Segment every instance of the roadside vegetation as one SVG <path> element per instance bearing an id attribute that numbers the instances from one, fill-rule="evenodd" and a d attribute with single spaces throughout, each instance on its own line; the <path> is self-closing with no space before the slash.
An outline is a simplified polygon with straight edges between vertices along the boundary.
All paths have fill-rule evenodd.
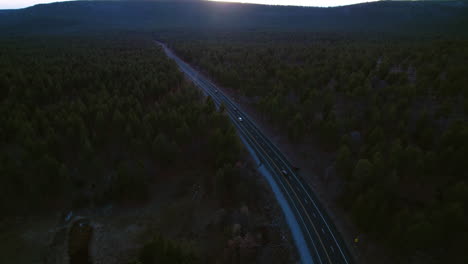
<path id="1" fill-rule="evenodd" d="M 426 37 L 405 38 L 359 34 L 257 33 L 228 33 L 195 39 L 191 34 L 168 34 L 162 36 L 176 52 L 189 62 L 197 66 L 223 86 L 231 89 L 248 99 L 258 112 L 287 135 L 291 141 L 301 143 L 313 137 L 324 152 L 334 153 L 336 173 L 345 183 L 340 202 L 361 230 L 370 234 L 404 256 L 401 261 L 417 253 L 430 256 L 428 261 L 462 263 L 468 262 L 462 248 L 468 243 L 468 167 L 466 161 L 468 154 L 468 73 L 466 69 L 468 58 L 467 40 Z"/>
<path id="2" fill-rule="evenodd" d="M 103 232 L 101 227 L 114 228 L 128 212 L 103 221 L 102 213 L 88 214 L 85 228 L 75 222 L 68 233 L 63 230 L 63 216 L 58 220 L 61 232 L 51 242 L 58 248 L 66 244 L 66 237 L 70 236 L 68 253 L 74 264 L 98 257 L 106 263 L 121 263 L 126 259 L 133 259 L 138 263 L 196 263 L 240 261 L 260 262 L 261 252 L 270 243 L 282 243 L 278 237 L 280 228 L 268 226 L 269 221 L 274 221 L 265 209 L 265 186 L 259 186 L 260 177 L 254 173 L 234 129 L 225 113 L 217 109 L 211 99 L 203 97 L 200 91 L 189 82 L 152 39 L 144 35 L 127 33 L 96 36 L 10 38 L 0 40 L 0 149 L 0 231 L 15 227 L 17 216 L 52 214 L 59 212 L 87 212 L 101 208 L 133 208 L 135 213 L 127 229 L 119 229 L 111 234 Z M 91 244 L 103 248 L 103 243 L 117 243 L 116 239 L 105 238 L 120 235 L 124 238 L 129 231 L 140 234 L 140 229 L 148 230 L 132 248 L 142 245 L 140 252 L 119 260 L 87 254 L 90 238 L 101 242 Z M 262 263 L 285 263 L 289 261 L 289 244 L 279 251 L 284 257 Z M 41 249 L 45 255 L 46 263 L 62 263 L 56 253 Z M 160 206 L 148 217 L 137 215 L 153 204 Z M 179 240 L 189 239 L 196 247 L 196 251 L 179 245 Z M 158 200 L 154 190 L 173 193 L 163 200 Z M 24 235 L 20 232 L 14 236 L 23 241 Z M 217 215 L 216 221 L 211 223 L 213 215 Z M 100 254 L 98 249 L 92 254 Z"/>
<path id="3" fill-rule="evenodd" d="M 42 257 L 43 252 L 31 254 L 33 245 L 47 243 L 50 233 L 55 235 L 48 249 L 64 247 L 67 235 L 73 233 L 68 251 L 81 259 L 99 258 L 100 263 L 121 263 L 124 257 L 110 254 L 122 251 L 131 254 L 134 263 L 189 262 L 213 263 L 293 263 L 290 244 L 280 230 L 268 192 L 255 179 L 259 178 L 241 145 L 226 115 L 192 85 L 154 42 L 155 38 L 165 42 L 187 61 L 248 102 L 266 120 L 296 144 L 309 143 L 334 160 L 331 171 L 342 184 L 339 202 L 359 229 L 393 250 L 398 262 L 410 263 L 415 255 L 420 263 L 468 263 L 465 247 L 468 243 L 468 79 L 467 4 L 462 1 L 384 1 L 332 8 L 284 7 L 198 1 L 71 1 L 0 12 L 0 204 L 0 262 L 15 262 L 10 256 L 24 258 L 23 263 L 34 263 L 27 257 L 39 255 L 49 263 L 63 263 L 61 256 Z M 51 218 L 71 212 L 88 213 L 90 230 L 66 232 L 76 219 L 64 224 L 62 215 L 33 230 L 44 214 Z M 115 246 L 142 230 L 146 236 L 136 249 Z M 105 256 L 81 255 L 88 242 L 94 239 Z M 196 248 L 182 246 L 184 239 L 196 242 Z M 59 232 L 49 222 L 59 223 Z M 124 228 L 119 224 L 124 217 L 127 222 Z M 156 228 L 148 227 L 157 220 Z"/>

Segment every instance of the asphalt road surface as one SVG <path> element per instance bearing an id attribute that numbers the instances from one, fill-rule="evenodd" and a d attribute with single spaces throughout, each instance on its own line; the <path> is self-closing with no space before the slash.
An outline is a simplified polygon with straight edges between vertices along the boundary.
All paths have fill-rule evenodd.
<path id="1" fill-rule="evenodd" d="M 326 213 L 322 208 L 310 187 L 300 176 L 276 146 L 264 135 L 247 115 L 243 113 L 236 103 L 226 95 L 207 78 L 203 76 L 177 56 L 163 43 L 157 42 L 164 50 L 167 55 L 176 62 L 182 72 L 186 74 L 188 78 L 193 81 L 195 85 L 202 89 L 204 93 L 212 97 L 216 104 L 224 104 L 227 113 L 240 134 L 245 140 L 246 144 L 255 151 L 259 160 L 270 172 L 290 206 L 299 225 L 305 240 L 314 264 L 337 263 L 350 264 L 354 263 L 341 237 L 337 232 L 335 227 Z"/>

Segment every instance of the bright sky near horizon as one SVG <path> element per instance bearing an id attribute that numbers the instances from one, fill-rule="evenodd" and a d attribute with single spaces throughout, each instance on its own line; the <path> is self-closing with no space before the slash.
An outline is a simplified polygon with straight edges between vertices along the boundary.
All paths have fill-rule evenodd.
<path id="1" fill-rule="evenodd" d="M 306 6 L 315 6 L 322 7 L 339 6 L 355 4 L 359 3 L 368 2 L 379 1 L 377 0 L 369 0 L 365 1 L 361 0 L 209 0 L 212 1 L 235 2 L 250 3 L 264 4 L 273 5 L 283 5 Z"/>
<path id="2" fill-rule="evenodd" d="M 370 0 L 366 1 L 358 0 L 222 0 L 225 2 L 232 2 L 255 3 L 261 4 L 282 5 L 287 5 L 310 6 L 319 6 L 323 7 L 330 6 L 336 6 L 354 4 L 362 2 L 377 1 L 375 0 Z M 58 2 L 57 0 L 0 0 L 0 9 L 14 9 L 28 7 L 36 4 Z"/>

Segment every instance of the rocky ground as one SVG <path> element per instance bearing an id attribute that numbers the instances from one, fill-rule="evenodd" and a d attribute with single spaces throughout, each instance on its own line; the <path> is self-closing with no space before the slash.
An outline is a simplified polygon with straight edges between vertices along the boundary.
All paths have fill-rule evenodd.
<path id="1" fill-rule="evenodd" d="M 243 177 L 252 177 L 254 185 L 248 185 L 249 191 L 259 193 L 261 198 L 254 202 L 248 202 L 242 205 L 227 208 L 223 207 L 205 195 L 201 180 L 191 176 L 189 172 L 168 178 L 163 182 L 155 183 L 152 189 L 150 199 L 144 203 L 119 205 L 111 204 L 100 207 L 58 212 L 41 216 L 13 219 L 0 223 L 2 241 L 15 241 L 4 245 L 0 253 L 0 263 L 40 263 L 53 264 L 78 262 L 70 260 L 70 254 L 77 244 L 82 246 L 85 240 L 76 241 L 76 235 L 71 235 L 72 225 L 78 221 L 86 221 L 90 225 L 89 257 L 92 264 L 125 264 L 137 258 L 140 248 L 155 235 L 159 234 L 185 245 L 194 251 L 207 263 L 296 263 L 298 258 L 286 224 L 266 181 L 256 172 L 250 160 L 241 164 Z"/>

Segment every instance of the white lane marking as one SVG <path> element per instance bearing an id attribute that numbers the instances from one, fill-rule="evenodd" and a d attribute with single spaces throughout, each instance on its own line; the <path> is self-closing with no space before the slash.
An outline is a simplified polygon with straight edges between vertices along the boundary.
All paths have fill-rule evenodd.
<path id="1" fill-rule="evenodd" d="M 322 233 L 325 234 L 325 232 L 323 228 L 321 228 Z"/>
<path id="2" fill-rule="evenodd" d="M 295 215 L 297 212 L 297 215 L 300 219 L 303 224 L 308 236 L 310 239 L 315 252 L 318 257 L 317 257 L 320 264 L 323 264 L 322 257 L 321 257 L 310 231 L 309 228 L 303 218 L 302 214 L 297 207 L 296 204 L 291 196 L 290 192 L 286 191 L 283 193 L 282 191 L 281 193 L 286 199 L 286 196 L 290 198 L 285 200 L 292 210 L 294 206 L 295 212 L 291 212 Z M 280 185 L 282 186 L 283 190 L 287 190 L 282 180 L 276 180 L 274 174 L 273 175 L 272 180 L 277 186 L 281 188 Z M 253 143 L 252 148 L 252 149 L 256 149 L 255 150 L 260 152 L 262 148 L 260 148 L 254 144 Z M 297 218 L 295 216 L 296 220 L 296 223 L 300 225 L 300 224 Z M 289 201 L 293 201 L 290 204 Z M 238 126 L 237 122 L 235 125 Z M 246 137 L 248 138 L 247 134 Z"/>
<path id="3" fill-rule="evenodd" d="M 294 174 L 294 175 L 299 183 L 305 191 L 305 192 L 308 196 L 314 206 L 319 213 L 323 222 L 324 222 L 331 235 L 341 254 L 346 263 L 349 264 L 349 263 L 340 246 L 334 234 L 328 224 L 325 220 L 321 212 L 318 208 L 316 204 L 307 191 L 302 183 L 297 177 L 298 176 Z M 281 153 L 281 152 L 277 146 L 270 140 L 270 146 L 271 144 L 273 150 L 279 153 Z M 288 163 L 285 157 L 280 157 L 282 162 L 286 165 Z M 255 127 L 259 132 L 260 133 L 261 133 L 259 128 Z M 288 170 L 292 172 L 292 168 L 291 170 L 288 165 Z M 314 212 L 314 216 L 316 219 L 316 216 Z M 247 113 L 246 116 L 248 116 Z"/>
<path id="4" fill-rule="evenodd" d="M 304 198 L 304 201 L 307 205 L 308 203 L 308 202 L 306 198 Z"/>
<path id="5" fill-rule="evenodd" d="M 334 252 L 334 247 L 332 246 L 330 246 L 331 251 L 334 253 L 335 251 Z"/>
<path id="6" fill-rule="evenodd" d="M 181 69 L 187 74 L 188 74 L 195 83 L 198 86 L 204 90 L 202 81 L 203 82 L 207 81 L 210 85 L 212 83 L 208 80 L 205 80 L 201 81 L 195 79 L 196 77 L 196 75 L 191 77 L 190 70 L 186 69 Z M 180 61 L 180 65 L 185 66 L 190 69 L 190 66 L 184 62 Z M 300 213 L 298 214 L 301 219 L 303 223 L 305 223 L 303 219 L 302 220 L 302 216 Z M 315 250 L 317 253 L 318 254 L 317 250 L 314 243 L 311 244 L 314 246 Z M 306 226 L 306 229 L 309 234 L 309 238 L 310 236 L 310 232 Z M 298 210 L 297 209 L 294 203 L 292 203 L 296 210 Z M 322 264 L 322 261 L 320 257 L 319 256 L 319 260 Z M 289 196 L 290 196 L 288 192 L 285 193 Z M 262 141 L 262 145 L 264 146 L 265 145 Z M 284 187 L 284 186 L 281 181 L 280 183 L 283 185 L 283 189 Z M 316 217 L 315 214 L 314 212 L 314 217 Z M 184 67 L 180 67 L 182 68 Z M 289 177 L 291 177 L 290 175 Z M 301 184 L 302 186 L 302 183 Z"/>
<path id="7" fill-rule="evenodd" d="M 346 264 L 350 264 L 349 263 L 342 249 L 328 224 L 325 220 L 321 212 L 315 202 L 311 197 L 309 193 L 306 190 L 304 186 L 297 176 L 297 175 L 294 174 L 294 175 L 301 186 L 304 190 L 304 191 L 307 195 L 311 201 L 315 208 L 319 213 L 320 216 L 322 220 L 325 224 L 334 241 L 338 248 L 341 254 L 341 255 L 345 261 Z M 279 152 L 279 150 L 271 141 L 271 145 Z M 287 164 L 287 163 L 281 156 L 281 160 L 286 166 Z M 288 170 L 291 172 L 293 171 L 287 165 Z M 314 218 L 317 218 L 316 214 L 314 212 L 313 214 Z"/>

